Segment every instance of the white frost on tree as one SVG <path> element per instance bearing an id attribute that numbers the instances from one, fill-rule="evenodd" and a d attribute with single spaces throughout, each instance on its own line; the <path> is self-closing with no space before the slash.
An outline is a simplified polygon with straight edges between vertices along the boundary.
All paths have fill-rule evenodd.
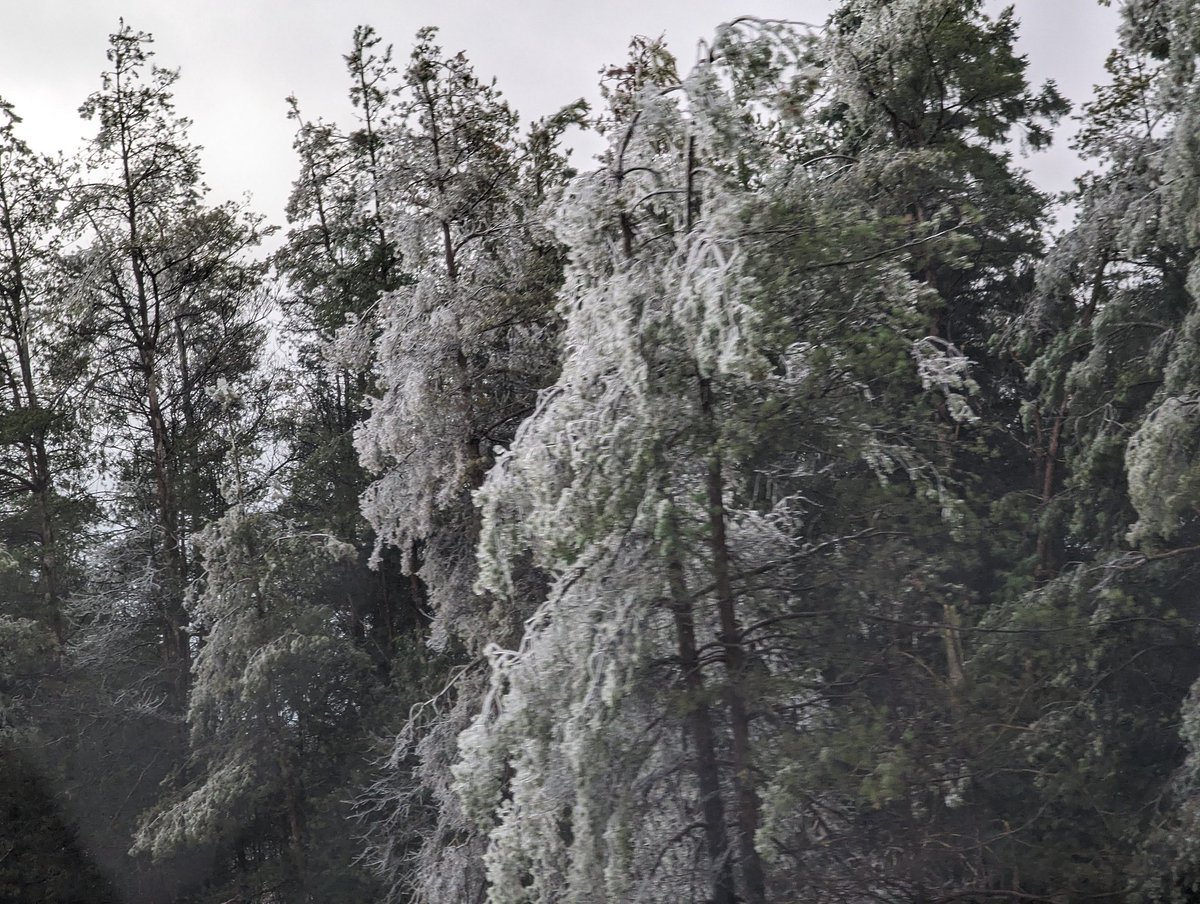
<path id="1" fill-rule="evenodd" d="M 730 381 L 749 386 L 766 374 L 767 363 L 755 349 L 757 318 L 741 235 L 759 202 L 752 182 L 770 153 L 765 134 L 736 96 L 737 84 L 720 62 L 723 50 L 739 49 L 740 34 L 730 29 L 680 85 L 647 85 L 636 98 L 629 120 L 612 134 L 605 169 L 575 179 L 558 208 L 553 228 L 570 256 L 559 308 L 565 323 L 563 370 L 476 495 L 483 511 L 480 590 L 501 596 L 514 594 L 513 567 L 528 556 L 554 578 L 547 599 L 527 622 L 517 648 L 491 647 L 492 689 L 475 723 L 462 735 L 457 787 L 469 814 L 490 830 L 487 862 L 490 901 L 573 902 L 686 900 L 734 894 L 727 876 L 732 851 L 712 848 L 725 831 L 724 816 L 704 816 L 710 844 L 707 864 L 696 836 L 682 827 L 701 822 L 697 733 L 684 741 L 664 729 L 663 712 L 679 705 L 693 717 L 702 700 L 684 698 L 684 683 L 699 676 L 697 663 L 672 672 L 666 665 L 697 642 L 686 633 L 715 631 L 711 603 L 694 606 L 689 589 L 713 580 L 700 550 L 710 541 L 703 487 L 726 439 L 714 425 L 710 386 Z"/>
<path id="2" fill-rule="evenodd" d="M 442 648 L 453 635 L 474 644 L 473 635 L 487 636 L 487 616 L 473 610 L 475 516 L 470 496 L 490 464 L 493 446 L 504 441 L 531 403 L 533 393 L 553 363 L 553 332 L 547 316 L 549 291 L 541 282 L 548 243 L 532 216 L 539 199 L 530 183 L 531 153 L 517 138 L 516 117 L 493 86 L 479 81 L 463 55 L 443 58 L 431 28 L 421 32 L 391 113 L 389 168 L 381 177 L 381 219 L 411 278 L 411 284 L 381 297 L 375 346 L 379 394 L 355 436 L 361 462 L 377 477 L 363 498 L 363 512 L 377 532 L 379 545 L 401 548 L 426 586 L 434 619 L 433 644 Z"/>

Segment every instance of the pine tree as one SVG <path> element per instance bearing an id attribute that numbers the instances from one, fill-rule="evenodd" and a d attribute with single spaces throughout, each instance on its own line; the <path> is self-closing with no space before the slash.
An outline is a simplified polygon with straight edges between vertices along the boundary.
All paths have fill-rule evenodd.
<path id="1" fill-rule="evenodd" d="M 432 30 L 423 30 L 405 71 L 393 116 L 391 161 L 382 215 L 414 284 L 382 297 L 377 341 L 379 394 L 355 440 L 364 464 L 379 475 L 364 497 L 363 510 L 377 532 L 380 546 L 395 546 L 411 559 L 430 595 L 436 645 L 444 645 L 453 633 L 468 639 L 478 613 L 472 612 L 474 510 L 469 498 L 489 466 L 493 447 L 503 443 L 532 405 L 532 395 L 553 367 L 552 323 L 546 312 L 553 281 L 553 247 L 538 237 L 531 216 L 539 198 L 523 196 L 522 151 L 513 114 L 494 87 L 478 81 L 463 54 L 443 59 Z"/>
<path id="2" fill-rule="evenodd" d="M 1190 690 L 1200 664 L 1192 652 L 1191 597 L 1183 588 L 1195 581 L 1194 393 L 1196 232 L 1193 212 L 1198 173 L 1194 137 L 1197 84 L 1194 59 L 1195 21 L 1188 4 L 1135 2 L 1124 7 L 1120 43 L 1107 60 L 1111 79 L 1088 105 L 1077 148 L 1097 166 L 1077 184 L 1077 222 L 1056 244 L 1039 271 L 1037 289 L 1024 315 L 1019 351 L 1030 358 L 1028 376 L 1037 394 L 1027 407 L 1027 421 L 1051 436 L 1043 446 L 1044 481 L 1038 531 L 1037 584 L 1006 606 L 996 624 L 1028 630 L 1028 635 L 989 645 L 994 662 L 1026 664 L 1006 692 L 1024 700 L 1011 721 L 1024 729 L 1009 739 L 1011 755 L 1026 762 L 1036 782 L 1022 791 L 1032 811 L 1028 831 L 1040 833 L 1043 856 L 1026 864 L 1029 887 L 1112 894 L 1125 891 L 1138 900 L 1176 900 L 1197 873 L 1189 850 L 1193 706 Z M 1098 852 L 1105 870 L 1065 869 L 1083 851 Z M 1136 854 L 1130 838 L 1147 839 Z"/>
<path id="3" fill-rule="evenodd" d="M 11 605 L 24 598 L 24 614 L 42 620 L 54 633 L 60 645 L 67 639 L 63 600 L 71 585 L 69 539 L 88 503 L 79 491 L 83 408 L 78 399 L 83 392 L 80 350 L 71 332 L 78 315 L 72 306 L 61 263 L 62 231 L 59 224 L 67 181 L 60 163 L 36 154 L 15 134 L 19 118 L 11 108 L 0 103 L 7 120 L 0 130 L 0 328 L 0 372 L 3 376 L 2 427 L 4 497 L 7 501 L 5 545 L 10 554 L 28 562 L 28 566 L 12 561 L 8 599 Z M 29 567 L 37 574 L 30 586 L 16 586 Z"/>
<path id="4" fill-rule="evenodd" d="M 214 476 L 221 465 L 222 448 L 211 445 L 207 422 L 215 410 L 206 392 L 220 378 L 235 379 L 249 369 L 261 337 L 260 267 L 248 263 L 243 255 L 261 238 L 256 220 L 232 204 L 205 208 L 198 151 L 187 139 L 188 121 L 175 112 L 170 91 L 179 74 L 151 64 L 150 37 L 123 24 L 111 38 L 101 89 L 89 97 L 80 112 L 99 124 L 85 160 L 86 176 L 76 190 L 71 209 L 87 248 L 75 260 L 79 290 L 91 307 L 91 320 L 86 326 L 96 361 L 111 369 L 97 376 L 109 445 L 114 449 L 115 478 L 128 490 L 122 503 L 140 550 L 152 564 L 154 590 L 146 601 L 158 620 L 167 680 L 178 703 L 185 698 L 191 650 L 189 617 L 183 606 L 184 589 L 196 573 L 187 542 L 194 525 L 220 505 Z"/>
<path id="5" fill-rule="evenodd" d="M 612 129 L 606 169 L 577 178 L 560 203 L 554 226 L 572 261 L 560 299 L 567 350 L 563 370 L 480 491 L 485 517 L 481 549 L 487 590 L 518 596 L 509 569 L 529 555 L 554 581 L 517 648 L 492 650 L 493 690 L 480 716 L 460 741 L 459 788 L 471 813 L 492 831 L 488 859 L 491 900 L 670 900 L 690 898 L 765 900 L 770 884 L 759 849 L 762 738 L 753 731 L 754 712 L 768 708 L 759 640 L 747 640 L 772 601 L 748 577 L 789 566 L 782 534 L 795 498 L 753 500 L 751 460 L 770 443 L 771 415 L 810 368 L 791 337 L 795 310 L 760 284 L 774 217 L 806 216 L 809 210 L 789 206 L 787 161 L 777 140 L 782 109 L 797 99 L 793 83 L 807 43 L 803 35 L 775 24 L 744 21 L 723 29 L 707 55 L 686 78 L 637 90 L 622 129 Z M 903 308 L 913 293 L 887 269 Z M 683 723 L 684 736 L 665 728 Z"/>
<path id="6" fill-rule="evenodd" d="M 779 630 L 781 646 L 809 652 L 780 671 L 792 675 L 799 725 L 781 733 L 770 818 L 774 857 L 791 865 L 793 894 L 823 897 L 893 894 L 910 900 L 1001 883 L 1011 855 L 1004 842 L 1004 763 L 980 737 L 1001 716 L 990 709 L 987 672 L 978 668 L 979 624 L 1021 561 L 1022 493 L 1033 472 L 1016 426 L 1021 374 L 993 337 L 1008 329 L 1029 286 L 1048 202 L 1013 165 L 1010 141 L 1019 133 L 1035 149 L 1049 142 L 1049 129 L 1067 106 L 1050 84 L 1036 91 L 1025 80 L 1026 62 L 1014 52 L 1016 25 L 1010 10 L 993 19 L 976 2 L 863 2 L 842 3 L 813 52 L 819 89 L 805 110 L 825 126 L 802 132 L 790 154 L 813 182 L 817 211 L 785 233 L 792 255 L 769 263 L 784 299 L 801 292 L 821 298 L 802 334 L 822 336 L 824 382 L 864 386 L 864 398 L 824 391 L 796 406 L 830 431 L 803 444 L 825 467 L 788 475 L 809 508 L 802 534 L 812 546 L 797 577 L 809 614 Z M 855 441 L 873 476 L 844 454 L 848 424 L 864 427 Z M 887 289 L 874 300 L 862 269 L 886 265 L 874 278 Z M 835 298 L 850 292 L 839 318 Z"/>
<path id="7" fill-rule="evenodd" d="M 330 831 L 323 821 L 350 819 L 343 769 L 362 768 L 368 743 L 361 726 L 376 684 L 372 662 L 345 625 L 337 625 L 338 587 L 356 548 L 332 536 L 307 532 L 266 507 L 270 482 L 256 474 L 254 448 L 262 433 L 255 404 L 222 385 L 215 394 L 225 414 L 223 428 L 232 450 L 232 474 L 224 485 L 230 508 L 196 535 L 196 547 L 204 568 L 203 581 L 188 607 L 198 622 L 211 626 L 196 657 L 187 717 L 189 732 L 188 780 L 143 817 L 133 849 L 157 858 L 207 853 L 216 863 L 209 876 L 210 900 L 225 900 L 229 894 L 285 893 L 295 900 L 356 901 L 374 893 L 370 879 L 354 869 L 343 831 Z"/>
<path id="8" fill-rule="evenodd" d="M 338 339 L 343 351 L 374 362 L 376 394 L 355 438 L 361 460 L 374 477 L 363 497 L 362 510 L 377 536 L 375 564 L 384 562 L 389 549 L 399 552 L 432 618 L 429 646 L 445 656 L 438 670 L 449 685 L 399 733 L 385 774 L 369 793 L 367 805 L 380 820 L 373 855 L 397 898 L 411 888 L 423 900 L 449 901 L 477 897 L 482 882 L 480 834 L 465 820 L 450 788 L 455 735 L 467 724 L 479 701 L 481 652 L 489 642 L 517 632 L 526 611 L 505 608 L 474 592 L 478 514 L 471 500 L 498 449 L 505 447 L 555 369 L 557 325 L 550 309 L 561 269 L 559 249 L 539 222 L 538 208 L 567 170 L 557 144 L 563 130 L 581 117 L 578 104 L 535 126 L 524 141 L 518 135 L 516 117 L 495 87 L 478 80 L 464 54 L 444 57 L 430 28 L 421 31 L 387 115 L 392 126 L 383 133 L 386 162 L 378 198 L 384 231 L 401 258 L 407 283 L 383 295 L 369 326 L 378 331 L 372 341 L 358 322 Z M 531 596 L 539 592 L 531 575 Z"/>
<path id="9" fill-rule="evenodd" d="M 82 624 L 73 641 L 69 662 L 74 688 L 68 699 L 86 728 L 65 746 L 64 767 L 81 833 L 117 881 L 119 892 L 148 902 L 180 895 L 202 883 L 207 862 L 183 858 L 155 865 L 130 860 L 127 853 L 138 815 L 182 779 L 186 737 L 182 730 L 194 654 L 210 626 L 194 619 L 186 604 L 188 586 L 200 576 L 191 535 L 223 508 L 219 485 L 230 449 L 216 426 L 220 409 L 211 392 L 223 380 L 246 392 L 263 336 L 262 266 L 248 259 L 261 234 L 257 219 L 233 204 L 205 206 L 198 149 L 187 139 L 188 121 L 174 110 L 172 90 L 179 74 L 153 65 L 150 37 L 123 24 L 109 39 L 109 68 L 80 111 L 98 127 L 80 163 L 67 211 L 74 246 L 68 262 L 73 297 L 84 313 L 78 328 L 88 364 L 96 470 L 89 478 L 106 489 L 88 579 L 72 601 L 72 616 Z"/>
<path id="10" fill-rule="evenodd" d="M 274 257 L 276 272 L 284 279 L 285 340 L 297 349 L 286 414 L 277 424 L 292 461 L 286 476 L 289 516 L 317 531 L 329 532 L 359 549 L 361 561 L 348 588 L 346 604 L 355 635 L 372 650 L 380 669 L 386 672 L 404 633 L 422 627 L 419 588 L 401 574 L 393 556 L 386 556 L 374 573 L 366 565 L 375 545 L 375 535 L 360 513 L 359 500 L 370 479 L 358 464 L 353 445 L 354 428 L 366 418 L 373 382 L 369 359 L 346 353 L 347 342 L 336 341 L 346 331 L 365 344 L 373 333 L 379 297 L 400 287 L 406 280 L 392 241 L 384 234 L 379 202 L 384 165 L 392 151 L 387 136 L 392 68 L 390 47 L 380 49 L 381 40 L 369 26 L 354 31 L 352 51 L 345 58 L 351 82 L 350 97 L 360 116 L 356 127 L 345 131 L 330 123 L 302 121 L 297 101 L 291 99 L 291 117 L 299 124 L 295 144 L 301 167 L 287 210 L 291 226 L 286 244 Z"/>

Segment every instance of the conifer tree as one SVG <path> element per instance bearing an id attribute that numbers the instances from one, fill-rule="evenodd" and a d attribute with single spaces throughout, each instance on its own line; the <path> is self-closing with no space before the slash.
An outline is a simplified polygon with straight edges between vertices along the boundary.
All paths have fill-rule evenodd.
<path id="1" fill-rule="evenodd" d="M 384 233 L 379 204 L 384 165 L 392 151 L 387 135 L 392 76 L 391 51 L 369 26 L 355 29 L 351 52 L 344 58 L 351 83 L 350 97 L 358 113 L 358 125 L 348 130 L 327 122 L 302 120 L 297 100 L 290 98 L 291 116 L 298 126 L 295 145 L 301 168 L 287 208 L 290 227 L 287 241 L 274 258 L 275 270 L 284 281 L 285 339 L 298 351 L 289 379 L 289 401 L 276 426 L 292 460 L 285 476 L 288 514 L 314 531 L 328 532 L 359 549 L 361 561 L 348 583 L 345 606 L 355 634 L 370 650 L 385 673 L 404 631 L 422 627 L 419 587 L 399 573 L 395 555 L 383 557 L 375 573 L 366 566 L 376 541 L 359 508 L 359 497 L 370 482 L 353 449 L 354 428 L 367 417 L 369 396 L 374 386 L 368 355 L 349 354 L 338 338 L 345 330 L 361 345 L 372 337 L 380 296 L 401 286 L 406 279 L 392 241 Z"/>
<path id="2" fill-rule="evenodd" d="M 568 350 L 563 372 L 483 488 L 485 587 L 509 593 L 503 564 L 528 552 L 556 580 L 518 647 L 493 651 L 494 698 L 461 741 L 460 793 L 492 835 L 488 860 L 492 899 L 589 900 L 591 895 L 655 900 L 685 887 L 719 900 L 732 893 L 724 868 L 737 860 L 737 895 L 747 900 L 848 896 L 884 889 L 901 896 L 972 881 L 970 845 L 945 844 L 932 856 L 927 839 L 974 833 L 980 812 L 961 807 L 972 724 L 962 719 L 967 657 L 961 618 L 966 589 L 954 577 L 979 571 L 977 520 L 963 496 L 967 470 L 956 444 L 980 422 L 980 388 L 967 358 L 937 323 L 960 301 L 936 276 L 967 268 L 961 255 L 981 237 L 1006 249 L 1005 278 L 1036 245 L 1042 200 L 1015 176 L 998 144 L 1012 121 L 1052 118 L 1062 107 L 1053 91 L 1032 98 L 1011 49 L 1011 21 L 992 27 L 974 5 L 945 4 L 927 22 L 928 4 L 854 4 L 817 44 L 774 22 L 728 28 L 689 77 L 634 99 L 629 128 L 613 137 L 606 171 L 577 182 L 559 208 L 558 229 L 572 259 L 562 303 Z M 970 94 L 983 85 L 1001 112 L 960 127 L 934 152 L 893 132 L 858 131 L 847 122 L 873 122 L 869 99 L 854 108 L 859 68 L 822 70 L 813 64 L 856 58 L 845 41 L 896 38 L 923 50 L 902 60 L 919 71 L 891 86 L 902 93 L 937 72 Z M 1010 208 L 997 206 L 973 222 L 931 224 L 875 191 L 876 167 L 900 153 L 904 179 L 957 177 L 944 190 L 965 204 L 976 167 L 1016 184 Z M 652 728 L 666 703 L 651 670 L 666 661 L 680 666 L 690 743 L 676 748 Z M 709 869 L 689 872 L 698 841 L 664 833 L 664 825 L 703 825 Z M 697 783 L 666 797 L 653 777 L 679 774 L 684 762 Z M 867 565 L 874 554 L 900 564 L 902 588 Z M 897 852 L 893 866 L 863 868 L 880 848 Z M 643 777 L 617 796 L 613 770 Z M 705 722 L 715 726 L 716 757 L 706 755 Z M 891 77 L 873 50 L 859 62 Z M 722 669 L 692 651 L 718 650 Z M 859 143 L 829 147 L 830 133 Z M 1028 245 L 1003 244 L 1014 229 Z"/>
<path id="3" fill-rule="evenodd" d="M 356 548 L 330 535 L 309 532 L 267 508 L 270 482 L 257 474 L 255 447 L 263 435 L 256 400 L 243 399 L 224 384 L 217 391 L 231 454 L 232 473 L 223 485 L 230 508 L 200 531 L 195 544 L 204 569 L 203 582 L 188 606 L 196 620 L 210 627 L 195 660 L 187 717 L 189 731 L 188 780 L 143 816 L 133 850 L 159 859 L 207 853 L 215 862 L 208 881 L 210 900 L 225 900 L 229 894 L 286 893 L 292 900 L 357 901 L 374 893 L 370 877 L 352 867 L 353 853 L 337 823 L 350 819 L 343 769 L 361 768 L 367 743 L 361 723 L 370 706 L 376 681 L 371 660 L 347 626 L 335 622 L 344 559 L 355 559 Z"/>
<path id="4" fill-rule="evenodd" d="M 472 499 L 497 451 L 505 447 L 555 369 L 557 325 L 552 313 L 553 294 L 560 280 L 560 251 L 539 221 L 538 208 L 566 173 L 565 157 L 557 148 L 562 131 L 582 114 L 578 104 L 534 126 L 522 141 L 515 116 L 495 86 L 478 80 L 464 54 L 444 56 L 431 29 L 423 29 L 400 80 L 382 137 L 387 147 L 378 207 L 385 234 L 403 263 L 406 283 L 383 295 L 371 321 L 352 324 L 339 337 L 340 354 L 374 363 L 376 394 L 355 438 L 361 461 L 373 475 L 361 507 L 377 538 L 375 565 L 384 562 L 389 549 L 399 552 L 431 617 L 429 646 L 450 658 L 441 665 L 447 687 L 400 732 L 386 773 L 368 796 L 368 807 L 382 815 L 374 855 L 397 897 L 413 889 L 422 900 L 447 901 L 477 897 L 482 883 L 480 834 L 466 820 L 450 789 L 455 736 L 469 721 L 479 701 L 482 650 L 495 639 L 512 637 L 528 609 L 506 607 L 475 593 L 478 517 Z M 530 575 L 529 597 L 539 594 L 537 575 Z"/>
<path id="5" fill-rule="evenodd" d="M 71 293 L 61 263 L 62 230 L 59 223 L 66 187 L 62 164 L 36 154 L 15 134 L 19 120 L 12 108 L 0 103 L 7 120 L 0 130 L 0 338 L 0 371 L 3 375 L 3 495 L 11 507 L 5 545 L 12 555 L 27 559 L 36 576 L 31 587 L 17 588 L 15 579 L 24 566 L 13 567 L 8 575 L 15 580 L 7 595 L 10 606 L 25 596 L 23 615 L 38 618 L 53 631 L 60 645 L 67 639 L 63 599 L 70 589 L 70 560 L 69 535 L 83 509 L 70 498 L 81 477 L 79 449 L 84 418 L 81 403 L 80 350 L 70 328 L 78 318 L 70 302 Z M 60 548 L 60 537 L 69 541 Z"/>
<path id="6" fill-rule="evenodd" d="M 77 331 L 86 348 L 97 467 L 91 479 L 106 489 L 89 581 L 76 595 L 71 610 L 82 626 L 73 639 L 69 666 L 78 681 L 70 699 L 87 728 L 65 745 L 68 787 L 85 842 L 99 853 L 123 895 L 149 901 L 169 899 L 204 882 L 205 861 L 183 857 L 156 865 L 132 861 L 127 854 L 139 814 L 182 779 L 186 737 L 181 730 L 195 653 L 210 626 L 194 619 L 187 607 L 187 589 L 200 575 L 191 536 L 223 508 L 219 487 L 229 449 L 216 425 L 220 410 L 211 392 L 221 379 L 247 392 L 263 334 L 262 266 L 247 257 L 261 236 L 258 219 L 234 204 L 206 206 L 198 150 L 188 139 L 188 120 L 176 112 L 171 92 L 179 74 L 152 64 L 151 37 L 123 24 L 109 39 L 108 69 L 80 112 L 98 127 L 80 162 L 67 211 L 74 245 L 68 263 L 73 296 L 85 313 Z"/>
<path id="7" fill-rule="evenodd" d="M 858 296 L 840 319 L 811 318 L 806 331 L 819 330 L 827 381 L 840 374 L 868 388 L 866 398 L 824 393 L 802 407 L 838 437 L 855 421 L 867 429 L 857 439 L 874 481 L 833 445 L 807 439 L 803 447 L 822 448 L 828 472 L 790 476 L 806 499 L 823 501 L 802 532 L 814 544 L 796 583 L 826 589 L 809 597 L 808 616 L 780 631 L 808 658 L 790 658 L 792 673 L 812 676 L 799 684 L 805 727 L 783 732 L 769 822 L 777 862 L 791 864 L 793 894 L 851 898 L 875 892 L 911 899 L 992 885 L 1004 857 L 975 841 L 1001 835 L 1003 818 L 988 810 L 1000 764 L 977 738 L 988 704 L 972 666 L 980 636 L 975 630 L 1011 570 L 1019 569 L 1022 514 L 1014 500 L 995 501 L 1029 481 L 1031 469 L 1015 429 L 1020 373 L 990 341 L 1011 323 L 1038 252 L 1047 202 L 1014 166 L 1009 142 L 1018 133 L 1036 150 L 1066 105 L 1051 85 L 1033 90 L 1014 46 L 1016 23 L 1009 11 L 991 19 L 976 2 L 863 2 L 842 3 L 814 51 L 820 88 L 807 110 L 827 128 L 802 132 L 791 153 L 813 182 L 818 207 L 809 227 L 826 230 L 825 246 L 794 228 L 786 234 L 796 259 L 771 262 L 783 297 L 806 291 L 830 304 L 844 291 Z M 863 267 L 888 264 L 891 305 L 866 303 Z M 857 232 L 864 246 L 855 254 L 836 249 L 838 230 L 849 248 Z M 826 557 L 822 536 L 836 541 L 837 559 Z M 879 850 L 889 851 L 887 867 L 874 860 Z"/>
<path id="8" fill-rule="evenodd" d="M 1189 4 L 1132 2 L 1124 7 L 1120 41 L 1106 64 L 1111 79 L 1087 106 L 1077 149 L 1097 164 L 1077 185 L 1078 216 L 1039 269 L 1037 289 L 1024 314 L 1017 350 L 1031 361 L 1027 374 L 1036 394 L 1025 410 L 1033 435 L 1050 433 L 1041 445 L 1043 482 L 1037 530 L 1036 583 L 1000 610 L 995 624 L 1030 632 L 988 644 L 993 675 L 1017 660 L 1027 664 L 1005 693 L 1025 700 L 1009 721 L 1024 729 L 1008 739 L 1012 756 L 1025 762 L 1035 784 L 1009 799 L 1029 801 L 1028 827 L 1042 839 L 1042 858 L 1028 858 L 1025 881 L 1050 893 L 1130 894 L 1134 900 L 1179 900 L 1198 874 L 1188 837 L 1194 780 L 1193 683 L 1198 675 L 1189 587 L 1196 580 L 1195 536 L 1196 249 L 1194 211 L 1198 177 L 1194 133 L 1198 87 L 1193 50 L 1197 27 Z M 1070 869 L 1065 866 L 1098 850 L 1104 869 Z M 1128 839 L 1145 839 L 1138 853 Z"/>
<path id="9" fill-rule="evenodd" d="M 220 506 L 215 477 L 224 452 L 211 444 L 208 422 L 215 410 L 206 392 L 219 378 L 236 379 L 250 368 L 261 334 L 260 268 L 243 257 L 261 236 L 255 219 L 232 204 L 205 208 L 198 150 L 187 138 L 188 120 L 175 112 L 171 89 L 179 74 L 152 64 L 151 37 L 124 25 L 111 37 L 102 86 L 80 109 L 99 126 L 84 161 L 86 173 L 76 189 L 71 210 L 87 248 L 76 259 L 78 285 L 92 312 L 87 328 L 96 361 L 109 368 L 96 383 L 106 391 L 100 401 L 119 483 L 128 489 L 121 502 L 140 551 L 153 564 L 148 604 L 157 620 L 168 684 L 177 703 L 185 699 L 193 629 L 183 603 L 185 587 L 196 574 L 187 539 L 198 522 Z"/>
<path id="10" fill-rule="evenodd" d="M 550 592 L 515 649 L 493 649 L 493 688 L 486 707 L 460 742 L 459 787 L 471 813 L 492 831 L 488 858 L 491 900 L 560 900 L 787 899 L 787 874 L 770 875 L 761 862 L 761 784 L 776 741 L 753 726 L 777 705 L 769 661 L 780 655 L 758 630 L 796 618 L 790 590 L 802 542 L 793 537 L 805 489 L 785 482 L 788 437 L 774 431 L 805 423 L 807 450 L 817 449 L 813 397 L 838 393 L 845 427 L 830 418 L 830 454 L 866 470 L 871 433 L 853 406 L 863 396 L 851 356 L 862 352 L 830 334 L 831 321 L 845 316 L 845 296 L 804 298 L 812 283 L 769 285 L 776 260 L 797 259 L 790 240 L 819 215 L 778 134 L 785 112 L 806 101 L 807 38 L 786 26 L 749 20 L 726 27 L 682 83 L 650 84 L 635 95 L 625 128 L 612 131 L 605 169 L 577 178 L 560 203 L 554 225 L 572 261 L 560 300 L 567 350 L 561 374 L 482 488 L 484 587 L 513 596 L 508 568 L 528 554 L 553 577 Z M 869 310 L 917 380 L 905 336 L 921 292 L 890 265 L 868 267 L 853 289 L 876 302 Z M 830 259 L 849 255 L 841 234 L 821 249 Z M 769 572 L 782 592 L 777 597 L 754 579 Z M 688 729 L 683 737 L 662 728 L 680 719 Z"/>
<path id="11" fill-rule="evenodd" d="M 463 54 L 443 59 L 432 29 L 420 32 L 391 117 L 395 123 L 382 215 L 413 283 L 382 298 L 376 347 L 380 392 L 356 439 L 362 462 L 379 475 L 364 497 L 364 512 L 378 533 L 380 547 L 395 546 L 410 557 L 430 595 L 436 645 L 444 645 L 453 633 L 466 640 L 471 634 L 474 534 L 470 492 L 479 486 L 497 444 L 503 444 L 532 404 L 532 395 L 553 365 L 552 323 L 546 312 L 554 277 L 545 275 L 543 261 L 554 249 L 535 235 L 531 216 L 539 198 L 523 196 L 522 149 L 516 130 L 516 117 L 493 86 L 479 82 Z"/>

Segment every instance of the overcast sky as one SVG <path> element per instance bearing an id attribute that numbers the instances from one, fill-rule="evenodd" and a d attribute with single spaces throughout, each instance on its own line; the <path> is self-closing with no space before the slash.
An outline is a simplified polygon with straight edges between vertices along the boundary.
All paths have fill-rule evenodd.
<path id="1" fill-rule="evenodd" d="M 372 24 L 403 61 L 419 26 L 438 25 L 446 51 L 465 50 L 481 76 L 493 77 L 525 121 L 534 120 L 581 96 L 593 98 L 601 65 L 622 60 L 631 34 L 663 34 L 685 64 L 697 41 L 721 21 L 743 14 L 823 22 L 836 0 L 614 0 L 574 4 L 561 0 L 118 0 L 38 0 L 7 5 L 0 40 L 0 92 L 25 120 L 22 134 L 38 151 L 72 151 L 92 129 L 76 112 L 83 99 L 98 86 L 109 35 L 122 15 L 132 27 L 153 33 L 158 64 L 182 69 L 176 97 L 179 110 L 194 120 L 192 139 L 203 146 L 206 178 L 217 201 L 250 194 L 253 207 L 283 226 L 283 208 L 296 167 L 291 148 L 293 125 L 286 118 L 285 96 L 296 94 L 307 117 L 349 121 L 343 60 L 356 24 Z M 1102 62 L 1113 44 L 1116 13 L 1090 0 L 1015 0 L 1023 24 L 1020 50 L 1029 56 L 1033 80 L 1052 78 L 1074 100 L 1087 99 L 1092 85 L 1103 79 Z M 1049 190 L 1063 190 L 1080 169 L 1062 140 L 1057 149 L 1026 161 L 1038 182 Z"/>

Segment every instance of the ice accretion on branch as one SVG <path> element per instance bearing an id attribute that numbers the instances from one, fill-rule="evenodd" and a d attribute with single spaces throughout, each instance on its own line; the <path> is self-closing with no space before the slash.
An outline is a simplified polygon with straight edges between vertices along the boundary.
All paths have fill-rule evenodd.
<path id="1" fill-rule="evenodd" d="M 1196 513 L 1195 501 L 1200 492 L 1200 397 L 1168 397 L 1155 409 L 1131 438 L 1126 449 L 1126 472 L 1131 500 L 1140 518 L 1129 531 L 1130 542 L 1146 541 L 1156 537 L 1169 540 L 1182 526 L 1187 517 Z"/>
<path id="2" fill-rule="evenodd" d="M 666 556 L 679 520 L 702 523 L 702 511 L 691 500 L 674 501 L 692 491 L 715 439 L 705 431 L 704 385 L 753 380 L 768 368 L 755 346 L 760 328 L 754 302 L 760 289 L 748 274 L 740 236 L 756 197 L 727 163 L 756 146 L 747 121 L 720 93 L 720 82 L 702 69 L 673 92 L 646 90 L 635 122 L 614 136 L 606 172 L 579 177 L 567 190 L 551 224 L 570 257 L 558 308 L 564 321 L 562 370 L 475 495 L 482 512 L 479 589 L 503 598 L 515 594 L 513 570 L 526 553 L 554 579 L 547 598 L 528 621 L 516 649 L 490 648 L 491 690 L 475 723 L 461 735 L 456 780 L 466 810 L 488 830 L 487 865 L 493 902 L 671 901 L 695 898 L 704 875 L 692 867 L 692 841 L 671 830 L 696 818 L 667 786 L 687 754 L 653 727 L 672 687 L 647 679 L 652 664 L 672 654 Z M 746 529 L 766 533 L 765 522 Z"/>
<path id="3" fill-rule="evenodd" d="M 979 392 L 979 386 L 970 375 L 971 361 L 951 343 L 938 337 L 927 336 L 913 343 L 912 353 L 917 365 L 917 372 L 924 390 L 940 392 L 946 403 L 948 412 L 956 422 L 966 424 L 978 422 L 979 418 L 970 407 L 966 397 Z"/>
<path id="4" fill-rule="evenodd" d="M 477 720 L 460 738 L 461 761 L 455 767 L 456 787 L 468 814 L 490 829 L 487 862 L 491 901 L 529 900 L 538 902 L 671 901 L 687 887 L 662 880 L 647 886 L 648 862 L 659 859 L 662 872 L 686 871 L 685 856 L 663 828 L 688 817 L 662 797 L 661 778 L 676 768 L 680 752 L 656 736 L 646 695 L 648 668 L 663 649 L 664 612 L 653 604 L 663 588 L 662 580 L 648 573 L 640 553 L 618 553 L 614 563 L 606 550 L 562 574 L 544 606 L 528 622 L 523 642 L 516 651 L 491 649 L 492 686 Z"/>

